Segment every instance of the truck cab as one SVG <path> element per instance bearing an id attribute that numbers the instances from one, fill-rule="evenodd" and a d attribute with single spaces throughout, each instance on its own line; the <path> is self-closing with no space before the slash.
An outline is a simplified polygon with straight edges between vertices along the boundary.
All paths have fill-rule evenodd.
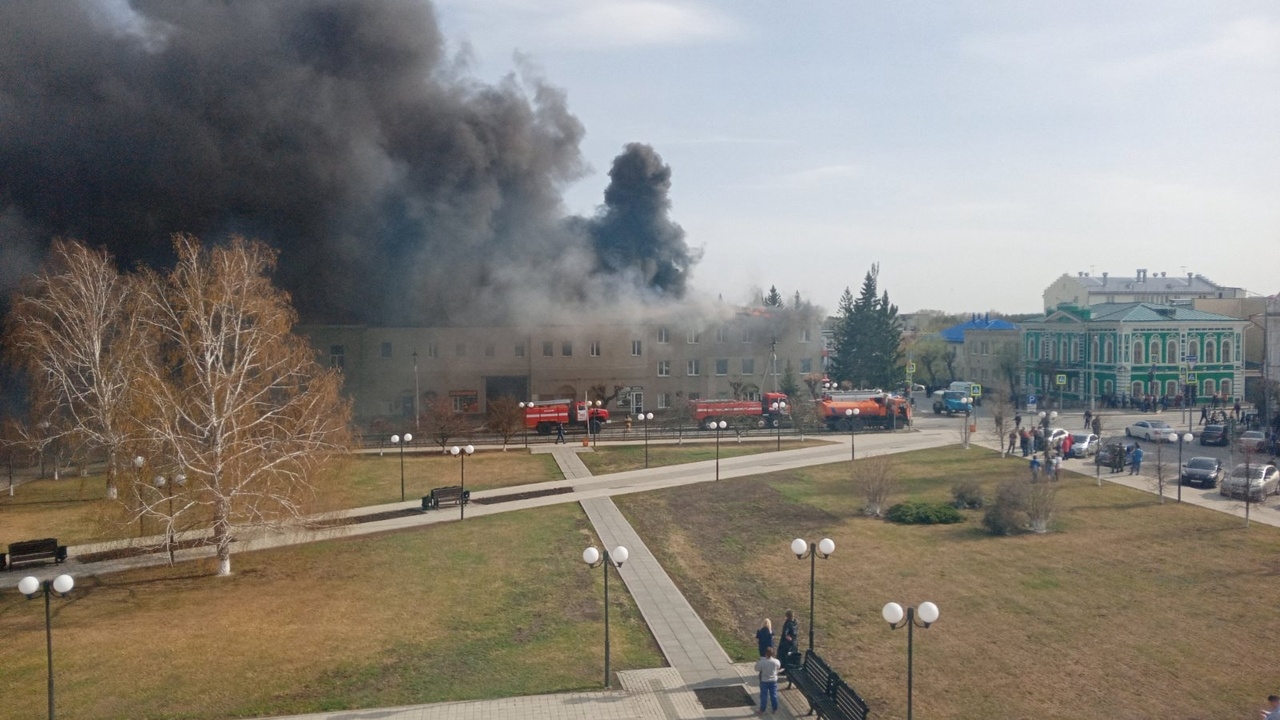
<path id="1" fill-rule="evenodd" d="M 933 410 L 935 414 L 941 414 L 945 412 L 947 415 L 964 414 L 969 410 L 969 403 L 965 402 L 969 397 L 967 393 L 961 390 L 948 389 L 935 391 L 933 395 Z"/>

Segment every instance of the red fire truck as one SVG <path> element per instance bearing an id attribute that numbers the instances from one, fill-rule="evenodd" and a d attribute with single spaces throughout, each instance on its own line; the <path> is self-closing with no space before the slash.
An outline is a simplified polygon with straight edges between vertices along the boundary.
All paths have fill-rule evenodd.
<path id="1" fill-rule="evenodd" d="M 785 393 L 763 393 L 760 400 L 705 399 L 691 400 L 690 407 L 693 417 L 699 426 L 705 425 L 707 421 L 718 421 L 725 418 L 746 417 L 759 417 L 764 427 L 776 428 L 789 413 L 786 403 L 788 399 Z"/>
<path id="2" fill-rule="evenodd" d="M 593 433 L 598 433 L 603 425 L 609 422 L 610 412 L 597 401 L 551 400 L 549 401 L 535 401 L 525 409 L 525 426 L 542 435 L 551 434 L 561 423 L 565 428 L 582 427 Z"/>

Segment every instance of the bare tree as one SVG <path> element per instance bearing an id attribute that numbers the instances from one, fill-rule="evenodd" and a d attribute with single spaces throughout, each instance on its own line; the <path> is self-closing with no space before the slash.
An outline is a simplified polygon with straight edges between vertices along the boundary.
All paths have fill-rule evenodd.
<path id="1" fill-rule="evenodd" d="M 451 438 L 464 434 L 468 428 L 468 423 L 465 417 L 454 410 L 451 399 L 446 397 L 435 397 L 427 400 L 421 420 L 421 425 L 424 431 L 445 451 Z"/>
<path id="2" fill-rule="evenodd" d="M 879 518 L 888 504 L 888 499 L 898 490 L 898 482 L 891 459 L 886 456 L 872 456 L 853 463 L 853 483 L 863 494 L 867 502 L 864 513 Z"/>
<path id="3" fill-rule="evenodd" d="M 524 411 L 513 398 L 501 397 L 489 403 L 486 425 L 487 429 L 497 434 L 502 438 L 504 452 L 512 438 L 524 428 Z"/>
<path id="4" fill-rule="evenodd" d="M 140 515 L 161 519 L 170 534 L 186 512 L 210 516 L 220 575 L 230 575 L 233 536 L 239 529 L 277 527 L 304 517 L 328 459 L 347 448 L 350 407 L 340 394 L 341 377 L 335 370 L 319 367 L 305 341 L 291 331 L 297 318 L 287 295 L 273 286 L 269 278 L 277 253 L 262 244 L 236 237 L 226 246 L 205 251 L 193 236 L 179 235 L 173 238 L 177 265 L 166 277 L 146 272 L 140 313 L 146 350 L 139 395 L 148 400 L 140 419 L 152 456 L 186 477 L 180 498 L 148 483 L 139 483 Z"/>
<path id="5" fill-rule="evenodd" d="M 804 442 L 806 432 L 818 430 L 822 424 L 822 419 L 815 401 L 808 398 L 796 398 L 788 408 L 792 423 L 799 432 L 800 440 Z"/>
<path id="6" fill-rule="evenodd" d="M 1012 405 L 1003 393 L 995 392 L 988 400 L 989 414 L 1002 457 L 1008 447 L 1008 434 L 1013 415 L 1015 411 Z"/>
<path id="7" fill-rule="evenodd" d="M 131 384 L 138 363 L 137 316 L 129 307 L 133 292 L 131 278 L 120 275 L 107 252 L 91 250 L 76 241 L 56 240 L 44 268 L 18 293 L 8 322 L 13 356 L 32 382 L 32 391 L 49 400 L 68 421 L 63 429 L 106 451 L 108 499 L 117 497 L 118 472 L 128 438 Z"/>
<path id="8" fill-rule="evenodd" d="M 1022 495 L 1023 501 L 1023 509 L 1026 514 L 1031 531 L 1035 533 L 1046 533 L 1051 520 L 1057 509 L 1057 485 L 1049 483 L 1028 483 Z"/>

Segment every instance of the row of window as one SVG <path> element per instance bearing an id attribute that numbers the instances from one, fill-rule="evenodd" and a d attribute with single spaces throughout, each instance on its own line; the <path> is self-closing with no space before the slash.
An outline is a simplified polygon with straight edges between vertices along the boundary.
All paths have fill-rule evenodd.
<path id="1" fill-rule="evenodd" d="M 1220 347 L 1211 339 L 1205 340 L 1203 346 L 1194 339 L 1190 341 L 1186 352 L 1181 351 L 1178 338 L 1170 338 L 1164 343 L 1153 337 L 1145 348 L 1142 340 L 1134 342 L 1124 361 L 1141 365 L 1148 361 L 1157 364 L 1175 364 L 1183 361 L 1185 356 L 1194 356 L 1199 363 L 1233 362 L 1233 346 L 1231 340 L 1222 340 Z M 1029 359 L 1047 359 L 1080 362 L 1085 360 L 1082 346 L 1079 340 L 1062 338 L 1056 343 L 1049 338 L 1028 338 L 1027 351 Z M 1091 362 L 1115 363 L 1115 347 L 1112 339 L 1108 337 L 1104 343 L 1100 354 L 1098 338 L 1094 337 L 1091 346 Z"/>
<path id="2" fill-rule="evenodd" d="M 698 376 L 702 374 L 702 359 L 688 359 L 686 363 L 686 376 Z M 740 361 L 741 375 L 754 375 L 756 371 L 755 358 L 742 358 Z M 660 360 L 657 364 L 657 376 L 662 377 L 671 377 L 671 360 Z M 724 376 L 729 374 L 729 359 L 715 359 L 715 375 Z M 808 374 L 812 372 L 812 359 L 803 357 L 800 361 L 800 374 Z M 773 368 L 773 374 L 778 374 L 780 370 Z M 765 372 L 771 372 L 767 368 Z"/>
<path id="3" fill-rule="evenodd" d="M 1199 383 L 1198 396 L 1209 396 L 1219 393 L 1231 398 L 1232 380 L 1223 378 L 1220 383 L 1212 379 L 1205 379 Z M 1147 382 L 1140 380 L 1132 380 L 1130 391 L 1131 396 L 1143 396 L 1153 391 Z M 1170 396 L 1178 396 L 1182 390 L 1178 380 L 1165 380 L 1163 394 Z M 1041 390 L 1047 394 L 1059 391 L 1058 387 L 1050 384 L 1055 380 L 1050 376 L 1042 376 L 1041 381 Z M 1077 394 L 1080 390 L 1080 379 L 1072 377 L 1064 391 Z M 1107 379 L 1102 384 L 1102 393 L 1109 395 L 1114 392 L 1114 381 Z M 1099 381 L 1095 377 L 1091 382 L 1092 394 L 1098 394 Z M 1159 393 L 1159 386 L 1154 389 Z"/>

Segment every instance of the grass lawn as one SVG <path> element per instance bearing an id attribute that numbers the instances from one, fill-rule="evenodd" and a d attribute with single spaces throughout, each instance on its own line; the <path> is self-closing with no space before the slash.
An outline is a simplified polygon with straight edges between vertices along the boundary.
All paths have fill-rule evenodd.
<path id="1" fill-rule="evenodd" d="M 136 522 L 123 528 L 110 518 L 115 509 L 105 498 L 105 477 L 101 475 L 82 477 L 65 475 L 59 480 L 38 480 L 18 486 L 13 497 L 0 489 L 0 547 L 16 541 L 44 537 L 56 537 L 61 544 L 74 545 L 89 542 L 135 536 Z M 351 455 L 316 500 L 316 512 L 400 502 L 400 459 L 398 454 L 388 450 L 385 455 Z M 507 451 L 482 451 L 467 459 L 467 488 L 478 490 L 561 479 L 562 475 L 550 455 L 530 455 L 521 448 Z M 407 453 L 404 458 L 405 496 L 411 500 L 419 499 L 434 487 L 459 484 L 461 460 L 436 453 Z"/>
<path id="2" fill-rule="evenodd" d="M 1189 505 L 1159 504 L 1154 496 L 1068 474 L 1059 489 L 1060 513 L 1049 534 L 991 538 L 982 531 L 979 510 L 960 526 L 899 526 L 862 516 L 863 499 L 850 487 L 847 463 L 621 497 L 616 501 L 729 652 L 741 661 L 754 657 L 754 631 L 766 616 L 779 628 L 785 608 L 794 608 L 802 621 L 802 648 L 808 631 L 809 560 L 799 561 L 787 549 L 791 538 L 834 538 L 837 552 L 817 564 L 817 648 L 869 702 L 877 719 L 905 717 L 906 630 L 891 631 L 879 616 L 883 603 L 935 601 L 942 611 L 938 624 L 915 633 L 916 706 L 919 717 L 940 718 L 1184 718 L 1250 717 L 1278 687 L 1268 657 L 1280 641 L 1280 580 L 1280 529 L 1255 524 L 1246 531 L 1238 519 Z M 1026 463 L 979 449 L 944 448 L 898 456 L 897 467 L 904 489 L 894 499 L 948 500 L 951 483 L 963 477 L 980 481 L 990 495 L 999 479 L 1023 475 Z"/>
<path id="3" fill-rule="evenodd" d="M 644 445 L 611 445 L 597 447 L 593 453 L 581 453 L 579 457 L 593 474 L 598 475 L 644 468 Z M 682 445 L 649 445 L 649 468 L 712 460 L 716 457 L 715 443 L 701 440 L 697 443 L 687 442 Z M 755 441 L 739 443 L 727 435 L 720 441 L 720 459 L 777 451 L 778 445 L 774 442 Z M 811 447 L 827 443 L 817 440 L 784 440 L 781 445 L 783 450 Z"/>
<path id="4" fill-rule="evenodd" d="M 579 506 L 561 505 L 382 535 L 236 555 L 232 578 L 214 578 L 212 564 L 189 564 L 78 580 L 71 598 L 53 600 L 58 712 L 61 716 L 102 719 L 246 717 L 508 696 L 598 688 L 603 680 L 603 579 L 581 563 L 581 551 L 589 542 L 600 546 Z M 43 717 L 46 701 L 44 631 L 42 605 L 11 591 L 0 594 L 0 689 L 6 718 Z M 665 663 L 624 586 L 616 582 L 610 594 L 613 669 L 657 667 Z"/>

